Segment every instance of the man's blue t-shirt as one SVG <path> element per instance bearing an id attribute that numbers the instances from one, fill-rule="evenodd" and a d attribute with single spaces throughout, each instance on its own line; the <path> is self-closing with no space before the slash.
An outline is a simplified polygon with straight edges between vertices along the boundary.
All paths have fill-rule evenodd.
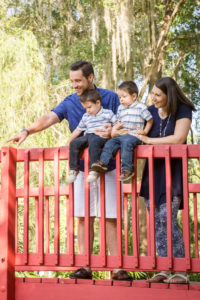
<path id="1" fill-rule="evenodd" d="M 83 115 L 86 111 L 80 102 L 78 95 L 75 93 L 73 94 L 68 96 L 56 107 L 51 110 L 56 113 L 60 121 L 64 119 L 68 120 L 70 130 L 71 132 L 76 129 Z M 106 89 L 96 88 L 96 89 L 100 94 L 102 98 L 102 104 L 103 108 L 112 110 L 115 114 L 116 114 L 118 106 L 119 106 L 119 99 L 117 94 L 112 91 Z M 112 160 L 109 166 L 109 171 L 115 168 L 115 163 L 114 165 Z M 83 170 L 83 167 L 81 163 L 81 170 Z"/>
<path id="2" fill-rule="evenodd" d="M 86 111 L 81 104 L 78 96 L 76 93 L 66 97 L 58 106 L 51 110 L 56 113 L 60 120 L 61 121 L 64 119 L 68 120 L 69 124 L 69 127 L 71 131 L 75 130 L 79 123 L 83 115 Z M 118 106 L 119 106 L 119 99 L 117 94 L 111 91 L 106 89 L 96 88 L 97 90 L 100 94 L 102 98 L 102 104 L 103 108 L 112 110 L 115 114 L 116 114 Z"/>

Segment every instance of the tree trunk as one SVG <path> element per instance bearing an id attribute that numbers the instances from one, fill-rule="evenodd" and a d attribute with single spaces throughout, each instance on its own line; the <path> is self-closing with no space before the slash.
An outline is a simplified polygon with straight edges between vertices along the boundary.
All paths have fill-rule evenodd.
<path id="1" fill-rule="evenodd" d="M 163 19 L 163 25 L 161 30 L 159 36 L 156 47 L 153 54 L 153 61 L 151 62 L 151 66 L 145 78 L 144 83 L 141 89 L 140 94 L 138 99 L 141 100 L 143 96 L 146 89 L 146 87 L 152 75 L 151 85 L 158 79 L 162 71 L 162 67 L 164 58 L 165 51 L 168 44 L 167 40 L 167 36 L 169 32 L 170 27 L 180 7 L 185 1 L 186 0 L 179 0 L 179 2 L 173 7 L 174 3 L 175 2 L 171 0 L 167 0 L 166 2 L 164 18 Z"/>

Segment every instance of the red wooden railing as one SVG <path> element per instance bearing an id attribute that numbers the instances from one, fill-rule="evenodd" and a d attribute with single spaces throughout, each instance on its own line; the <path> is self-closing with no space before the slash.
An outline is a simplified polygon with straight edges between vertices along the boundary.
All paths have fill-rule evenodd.
<path id="1" fill-rule="evenodd" d="M 195 272 L 200 272 L 199 245 L 200 241 L 198 224 L 199 220 L 198 201 L 198 193 L 200 193 L 200 183 L 188 183 L 188 159 L 200 159 L 200 145 L 167 145 L 145 146 L 137 146 L 135 153 L 135 167 L 138 159 L 148 159 L 149 163 L 150 193 L 150 216 L 147 215 L 147 255 L 141 254 L 140 247 L 139 202 L 139 190 L 140 186 L 136 181 L 137 176 L 133 177 L 132 184 L 122 185 L 116 179 L 117 199 L 117 256 L 107 254 L 106 247 L 105 212 L 104 181 L 104 175 L 101 175 L 101 217 L 99 223 L 100 250 L 98 254 L 90 253 L 89 240 L 89 194 L 90 184 L 85 181 L 85 255 L 75 253 L 73 203 L 73 184 L 67 185 L 61 185 L 60 178 L 60 162 L 65 161 L 68 166 L 68 151 L 67 147 L 36 149 L 16 149 L 4 146 L 1 151 L 1 178 L 0 201 L 0 291 L 12 284 L 14 280 L 14 271 L 35 270 L 71 270 L 83 266 L 90 266 L 94 270 L 111 270 L 115 268 L 121 268 L 131 271 L 150 271 L 165 270 Z M 167 222 L 168 256 L 160 258 L 156 255 L 154 222 L 153 158 L 165 158 L 166 168 L 167 204 L 168 211 Z M 182 158 L 183 170 L 183 181 L 184 209 L 182 213 L 182 224 L 185 247 L 185 258 L 174 258 L 172 252 L 171 217 L 171 177 L 170 158 Z M 62 195 L 66 200 L 66 253 L 60 253 L 60 223 L 59 200 Z M 35 208 L 35 233 L 36 249 L 34 253 L 30 252 L 29 232 L 29 223 L 30 213 L 29 204 L 30 198 L 34 198 Z M 54 164 L 54 186 L 46 187 L 44 183 L 45 163 L 51 160 Z M 37 162 L 39 166 L 39 183 L 37 187 L 30 187 L 30 162 Z M 24 188 L 16 188 L 16 172 L 18 163 L 22 163 L 24 170 Z M 52 239 L 50 235 L 50 197 L 54 202 L 53 230 L 54 234 L 53 239 L 54 249 L 50 252 L 50 243 Z M 23 224 L 19 225 L 18 200 L 23 201 Z M 85 178 L 87 178 L 89 161 L 88 150 L 85 150 L 83 156 L 85 163 Z M 23 250 L 19 250 L 19 230 L 23 230 Z M 120 169 L 120 153 L 116 155 L 117 177 L 119 177 Z M 191 240 L 190 236 L 192 227 L 194 236 L 194 254 L 191 253 Z M 190 206 L 193 206 L 193 215 L 189 216 L 189 197 L 191 193 Z M 127 252 L 131 241 L 133 253 Z M 122 191 L 124 200 L 122 208 L 121 195 Z M 131 206 L 131 217 L 128 211 L 128 206 Z M 7 291 L 12 297 L 13 290 Z"/>

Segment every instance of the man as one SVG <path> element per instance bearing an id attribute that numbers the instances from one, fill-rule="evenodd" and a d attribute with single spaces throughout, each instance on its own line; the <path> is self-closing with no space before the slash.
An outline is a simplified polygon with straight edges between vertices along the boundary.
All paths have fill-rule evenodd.
<path id="1" fill-rule="evenodd" d="M 119 100 L 117 94 L 109 90 L 96 88 L 93 82 L 94 78 L 94 72 L 91 63 L 86 61 L 78 61 L 70 66 L 70 78 L 72 85 L 76 92 L 73 94 L 68 96 L 55 108 L 50 112 L 41 117 L 28 127 L 8 140 L 13 142 L 17 147 L 30 135 L 41 131 L 65 119 L 68 120 L 70 130 L 73 131 L 79 123 L 85 111 L 79 100 L 79 96 L 87 89 L 97 89 L 102 97 L 102 106 L 107 109 L 111 109 L 115 114 L 119 104 Z M 112 238 L 117 236 L 116 227 L 116 190 L 115 186 L 116 182 L 115 170 L 115 166 L 111 165 L 109 170 L 106 174 L 106 182 L 109 183 L 105 186 L 106 202 L 106 242 L 111 255 L 117 255 L 117 247 L 116 238 Z M 82 170 L 78 175 L 74 185 L 74 207 L 75 215 L 78 219 L 78 246 L 80 255 L 85 253 L 84 244 L 84 178 L 83 165 Z M 98 192 L 98 184 L 94 183 L 90 185 L 90 252 L 93 248 L 94 231 L 93 227 L 95 216 L 98 216 L 100 196 Z M 92 273 L 90 268 L 82 268 L 70 274 L 70 278 L 92 278 Z M 104 138 L 109 138 L 111 130 L 110 125 L 95 133 Z M 118 269 L 114 274 L 118 272 Z"/>

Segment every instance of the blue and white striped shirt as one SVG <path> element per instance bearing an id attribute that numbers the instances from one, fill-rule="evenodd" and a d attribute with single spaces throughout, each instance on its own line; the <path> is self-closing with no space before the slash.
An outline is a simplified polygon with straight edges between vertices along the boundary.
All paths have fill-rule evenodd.
<path id="1" fill-rule="evenodd" d="M 149 112 L 147 108 L 144 104 L 137 101 L 134 101 L 130 106 L 126 107 L 122 105 L 121 104 L 118 108 L 117 115 L 117 121 L 120 121 L 124 123 L 123 128 L 129 129 L 134 131 L 138 129 L 135 127 L 140 127 L 138 128 L 143 129 L 145 120 L 147 121 L 151 119 L 152 117 L 151 113 Z"/>
<path id="2" fill-rule="evenodd" d="M 99 112 L 95 115 L 91 115 L 87 113 L 84 114 L 77 128 L 78 129 L 82 131 L 85 131 L 84 134 L 91 133 L 95 133 L 95 130 L 98 129 L 103 129 L 105 124 L 108 123 L 114 124 L 116 121 L 116 116 L 113 112 L 112 110 L 105 109 L 102 107 Z"/>

